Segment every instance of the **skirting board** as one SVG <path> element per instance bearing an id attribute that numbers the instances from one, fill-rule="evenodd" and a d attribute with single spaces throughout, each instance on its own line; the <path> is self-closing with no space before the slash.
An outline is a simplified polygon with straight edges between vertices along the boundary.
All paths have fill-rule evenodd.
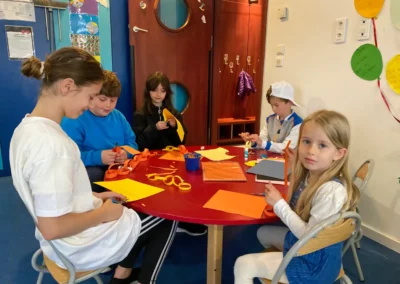
<path id="1" fill-rule="evenodd" d="M 363 236 L 365 236 L 392 250 L 398 253 L 400 253 L 400 240 L 397 240 L 390 236 L 385 235 L 370 227 L 364 224 L 362 224 L 362 230 Z"/>

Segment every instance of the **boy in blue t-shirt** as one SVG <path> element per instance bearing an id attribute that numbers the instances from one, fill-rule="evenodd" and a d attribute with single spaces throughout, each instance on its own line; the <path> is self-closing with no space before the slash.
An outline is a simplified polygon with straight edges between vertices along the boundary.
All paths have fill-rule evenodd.
<path id="1" fill-rule="evenodd" d="M 121 90 L 121 85 L 116 75 L 112 72 L 105 70 L 104 73 L 105 79 L 101 91 L 91 102 L 88 109 L 78 119 L 73 119 L 63 118 L 61 125 L 63 129 L 78 146 L 81 152 L 81 158 L 87 170 L 92 186 L 92 190 L 97 192 L 105 190 L 101 187 L 92 183 L 104 180 L 104 174 L 110 164 L 117 163 L 124 163 L 128 158 L 128 153 L 123 150 L 118 153 L 112 150 L 117 145 L 127 145 L 132 147 L 138 149 L 135 135 L 124 115 L 119 111 L 115 109 Z"/>

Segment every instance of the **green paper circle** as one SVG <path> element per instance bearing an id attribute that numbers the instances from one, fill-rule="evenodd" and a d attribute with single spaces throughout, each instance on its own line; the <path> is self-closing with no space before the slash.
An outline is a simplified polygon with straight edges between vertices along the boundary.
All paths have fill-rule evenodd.
<path id="1" fill-rule="evenodd" d="M 383 61 L 381 53 L 378 48 L 371 44 L 364 44 L 357 49 L 354 53 L 351 59 L 351 66 L 353 71 L 356 75 L 362 79 L 370 81 L 375 80 L 379 78 L 382 72 L 383 68 Z"/>

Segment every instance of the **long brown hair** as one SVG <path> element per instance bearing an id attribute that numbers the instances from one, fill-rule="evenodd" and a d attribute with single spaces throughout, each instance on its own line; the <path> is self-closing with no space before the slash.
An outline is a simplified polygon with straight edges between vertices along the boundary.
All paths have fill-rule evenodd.
<path id="1" fill-rule="evenodd" d="M 142 108 L 142 112 L 147 115 L 150 115 L 152 112 L 152 107 L 153 105 L 150 94 L 150 91 L 155 91 L 160 84 L 164 89 L 166 91 L 166 95 L 163 101 L 163 106 L 173 113 L 176 112 L 175 108 L 173 107 L 172 100 L 172 96 L 173 94 L 168 77 L 162 72 L 156 72 L 147 77 L 144 93 L 144 103 Z"/>
<path id="2" fill-rule="evenodd" d="M 343 211 L 350 210 L 354 210 L 359 200 L 360 193 L 357 187 L 353 184 L 350 176 L 348 163 L 349 151 L 340 159 L 332 162 L 331 167 L 321 174 L 318 180 L 309 183 L 300 196 L 295 209 L 296 213 L 300 216 L 303 221 L 308 222 L 312 205 L 312 201 L 319 188 L 325 183 L 336 177 L 342 181 L 347 191 L 348 198 L 342 209 Z M 320 110 L 307 117 L 303 122 L 300 128 L 300 132 L 297 145 L 301 144 L 302 135 L 304 127 L 307 123 L 312 121 L 321 127 L 334 146 L 338 149 L 349 149 L 350 139 L 350 126 L 346 117 L 341 114 L 334 111 Z M 298 146 L 294 170 L 288 196 L 289 201 L 294 191 L 299 188 L 300 183 L 306 179 L 309 171 L 304 167 L 299 159 L 299 146 Z"/>
<path id="3" fill-rule="evenodd" d="M 56 81 L 68 78 L 71 78 L 78 87 L 87 85 L 93 83 L 102 82 L 104 78 L 103 71 L 98 61 L 91 55 L 87 52 L 81 49 L 72 47 L 66 47 L 58 50 L 47 56 L 45 62 L 42 63 L 39 59 L 33 56 L 22 63 L 21 73 L 27 77 L 33 77 L 39 80 L 42 79 L 42 89 L 51 87 Z"/>

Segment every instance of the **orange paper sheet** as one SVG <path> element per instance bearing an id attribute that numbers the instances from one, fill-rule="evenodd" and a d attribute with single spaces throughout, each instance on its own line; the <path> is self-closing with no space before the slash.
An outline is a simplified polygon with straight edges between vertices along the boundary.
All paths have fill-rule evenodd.
<path id="1" fill-rule="evenodd" d="M 247 179 L 243 172 L 241 167 L 238 162 L 229 162 L 223 161 L 225 162 L 202 162 L 203 176 L 203 181 L 247 181 Z"/>
<path id="2" fill-rule="evenodd" d="M 256 196 L 240 193 L 223 190 L 219 190 L 203 207 L 205 208 L 212 209 L 234 214 L 237 214 L 257 219 L 261 218 L 263 211 L 267 205 L 265 201 L 264 197 Z"/>
<path id="3" fill-rule="evenodd" d="M 170 151 L 172 152 L 168 152 L 159 158 L 160 159 L 167 160 L 178 161 L 185 162 L 184 155 L 178 151 Z"/>
<path id="4" fill-rule="evenodd" d="M 125 145 L 123 146 L 119 146 L 129 153 L 133 155 L 140 154 L 141 152 L 129 146 Z"/>

